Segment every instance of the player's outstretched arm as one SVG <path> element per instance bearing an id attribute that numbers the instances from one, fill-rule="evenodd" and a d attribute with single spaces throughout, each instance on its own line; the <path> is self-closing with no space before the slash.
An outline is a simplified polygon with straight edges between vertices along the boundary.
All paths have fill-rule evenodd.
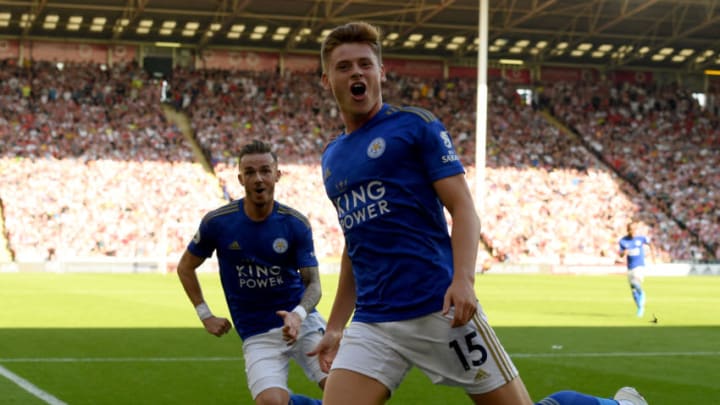
<path id="1" fill-rule="evenodd" d="M 307 315 L 315 308 L 321 297 L 321 287 L 318 266 L 302 268 L 299 270 L 305 289 L 304 293 L 297 307 L 291 311 L 280 310 L 275 313 L 283 319 L 284 325 L 282 331 L 284 340 L 291 346 L 297 339 L 303 321 Z"/>
<path id="2" fill-rule="evenodd" d="M 302 307 L 308 312 L 312 311 L 317 305 L 322 295 L 321 280 L 320 282 L 319 270 L 317 266 L 313 266 L 311 267 L 306 267 L 299 270 L 305 289 L 304 293 L 299 304 Z"/>
<path id="3" fill-rule="evenodd" d="M 463 175 L 459 174 L 436 181 L 433 185 L 440 199 L 452 217 L 451 241 L 453 253 L 454 272 L 452 281 L 445 295 L 443 313 L 447 314 L 452 306 L 455 310 L 451 325 L 454 327 L 463 325 L 471 320 L 477 309 L 477 298 L 474 290 L 475 270 L 480 233 L 480 222 L 476 212 L 470 191 Z"/>
<path id="4" fill-rule="evenodd" d="M 181 283 L 188 297 L 195 308 L 197 313 L 205 328 L 210 333 L 219 337 L 228 332 L 231 328 L 231 324 L 228 319 L 214 316 L 205 302 L 196 272 L 196 269 L 203 263 L 205 259 L 194 255 L 186 250 L 183 254 L 178 265 L 177 273 Z"/>

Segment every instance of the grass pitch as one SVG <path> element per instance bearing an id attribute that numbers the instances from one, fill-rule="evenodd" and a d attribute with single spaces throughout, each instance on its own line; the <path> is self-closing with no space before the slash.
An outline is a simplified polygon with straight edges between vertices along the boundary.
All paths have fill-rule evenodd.
<path id="1" fill-rule="evenodd" d="M 245 380 L 240 338 L 233 333 L 219 339 L 204 332 L 175 275 L 135 274 L 89 274 L 5 273 L 0 276 L 0 404 L 252 404 Z M 625 276 L 583 276 L 505 275 L 491 273 L 477 276 L 476 287 L 481 303 L 535 400 L 559 390 L 572 389 L 609 398 L 622 385 L 636 386 L 652 404 L 720 404 L 718 365 L 720 358 L 720 277 L 646 277 L 647 307 L 645 317 L 637 319 Z M 431 385 L 425 376 L 413 369 L 389 403 L 394 404 L 457 404 L 470 403 L 458 389 Z M 217 274 L 200 274 L 206 298 L 215 314 L 228 316 Z M 293 364 L 290 377 L 291 389 L 318 398 L 322 393 Z M 322 275 L 324 295 L 318 310 L 328 316 L 338 276 Z"/>

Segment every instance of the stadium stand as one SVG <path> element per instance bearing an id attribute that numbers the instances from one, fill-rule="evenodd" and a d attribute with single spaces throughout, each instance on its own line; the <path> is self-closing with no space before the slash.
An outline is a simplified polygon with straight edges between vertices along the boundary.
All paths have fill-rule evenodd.
<path id="1" fill-rule="evenodd" d="M 277 197 L 305 213 L 313 225 L 319 257 L 335 257 L 341 252 L 341 237 L 332 206 L 325 197 L 319 173 L 319 156 L 329 137 L 339 132 L 337 111 L 320 86 L 315 73 L 254 72 L 176 69 L 173 73 L 172 93 L 166 105 L 160 103 L 158 82 L 136 65 L 118 66 L 103 70 L 97 65 L 68 63 L 59 71 L 55 64 L 40 62 L 21 67 L 5 60 L 0 71 L 0 166 L 4 179 L 0 186 L 9 245 L 20 260 L 46 258 L 50 251 L 65 257 L 138 257 L 179 255 L 203 213 L 243 194 L 236 180 L 234 156 L 239 146 L 256 137 L 274 143 L 281 158 L 283 175 Z M 490 86 L 485 204 L 483 208 L 483 237 L 489 255 L 506 262 L 613 264 L 616 240 L 630 218 L 639 218 L 648 226 L 665 262 L 717 258 L 718 211 L 718 117 L 716 111 L 701 111 L 681 88 L 615 88 L 605 83 L 543 83 L 544 105 L 524 103 L 510 83 L 496 79 Z M 429 109 L 446 122 L 468 171 L 468 182 L 474 183 L 475 82 L 468 80 L 442 80 L 390 74 L 384 100 L 397 104 L 413 104 Z M 647 97 L 665 101 L 665 107 L 636 111 L 640 104 L 653 105 Z M 643 91 L 645 99 L 634 103 L 632 94 Z M 668 114 L 673 103 L 683 114 Z M 541 109 L 548 106 L 551 116 Z"/>
<path id="2" fill-rule="evenodd" d="M 137 65 L 103 71 L 98 66 L 66 64 L 61 72 L 51 63 L 35 63 L 26 68 L 5 62 L 0 70 L 0 95 L 3 99 L 0 132 L 3 140 L 0 167 L 3 174 L 0 193 L 5 204 L 5 220 L 10 242 L 18 260 L 42 260 L 53 250 L 58 257 L 119 256 L 125 257 L 155 255 L 178 251 L 192 230 L 186 222 L 195 222 L 206 209 L 216 206 L 221 197 L 217 181 L 195 162 L 192 150 L 180 132 L 165 120 L 152 80 Z"/>
<path id="3" fill-rule="evenodd" d="M 686 229 L 704 245 L 704 249 L 693 250 L 693 257 L 702 258 L 705 249 L 716 257 L 720 252 L 717 236 L 720 232 L 718 217 L 720 197 L 716 192 L 720 179 L 720 169 L 717 164 L 720 159 L 720 124 L 717 114 L 702 109 L 688 91 L 675 84 L 660 86 L 625 85 L 613 86 L 607 82 L 590 84 L 576 84 L 567 90 L 574 95 L 569 103 L 564 100 L 566 93 L 559 91 L 554 93 L 553 106 L 554 113 L 574 128 L 589 148 L 659 209 L 671 216 L 680 227 Z"/>

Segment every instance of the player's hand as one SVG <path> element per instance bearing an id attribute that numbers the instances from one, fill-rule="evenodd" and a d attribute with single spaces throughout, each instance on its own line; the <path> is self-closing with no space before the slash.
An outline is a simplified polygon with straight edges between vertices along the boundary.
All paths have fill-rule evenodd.
<path id="1" fill-rule="evenodd" d="M 318 356 L 318 359 L 321 370 L 325 373 L 329 373 L 330 369 L 338 351 L 341 338 L 342 338 L 342 331 L 326 331 L 322 338 L 313 351 L 307 353 L 308 356 Z"/>
<path id="2" fill-rule="evenodd" d="M 218 337 L 220 337 L 225 334 L 229 332 L 232 328 L 230 321 L 226 318 L 212 316 L 207 318 L 202 321 L 205 328 L 208 332 Z"/>
<path id="3" fill-rule="evenodd" d="M 282 318 L 284 323 L 282 330 L 283 338 L 289 346 L 295 343 L 297 339 L 302 323 L 301 317 L 297 314 L 298 313 L 281 310 L 275 313 Z"/>
<path id="4" fill-rule="evenodd" d="M 453 281 L 448 288 L 444 297 L 443 311 L 443 315 L 447 315 L 454 306 L 454 311 L 453 318 L 451 322 L 451 327 L 457 327 L 462 326 L 468 323 L 476 313 L 478 303 L 472 283 Z"/>

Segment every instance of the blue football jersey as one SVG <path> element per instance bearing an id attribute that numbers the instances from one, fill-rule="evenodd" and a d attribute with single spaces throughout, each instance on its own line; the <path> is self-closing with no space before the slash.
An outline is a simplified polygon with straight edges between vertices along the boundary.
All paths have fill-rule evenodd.
<path id="1" fill-rule="evenodd" d="M 453 263 L 449 232 L 442 205 L 432 185 L 434 181 L 464 172 L 449 135 L 443 125 L 428 111 L 413 107 L 397 107 L 385 104 L 377 114 L 363 126 L 350 134 L 342 134 L 329 143 L 322 157 L 322 169 L 325 189 L 337 212 L 352 265 L 357 295 L 354 319 L 363 322 L 395 321 L 414 318 L 442 309 L 444 294 L 452 279 Z"/>
<path id="2" fill-rule="evenodd" d="M 620 252 L 625 251 L 627 256 L 627 268 L 630 270 L 640 266 L 645 266 L 645 256 L 644 245 L 650 244 L 645 236 L 633 236 L 635 237 L 625 236 L 619 240 L 619 246 Z"/>
<path id="3" fill-rule="evenodd" d="M 215 250 L 218 259 L 220 276 L 230 313 L 235 327 L 242 339 L 258 334 L 283 325 L 282 319 L 274 313 L 278 310 L 291 311 L 300 301 L 305 290 L 299 271 L 300 268 L 317 266 L 310 224 L 304 216 L 292 208 L 275 202 L 272 214 L 260 223 L 248 218 L 243 209 L 242 198 L 210 212 L 204 217 L 195 236 L 188 246 L 188 250 L 196 256 L 209 258 Z"/>

